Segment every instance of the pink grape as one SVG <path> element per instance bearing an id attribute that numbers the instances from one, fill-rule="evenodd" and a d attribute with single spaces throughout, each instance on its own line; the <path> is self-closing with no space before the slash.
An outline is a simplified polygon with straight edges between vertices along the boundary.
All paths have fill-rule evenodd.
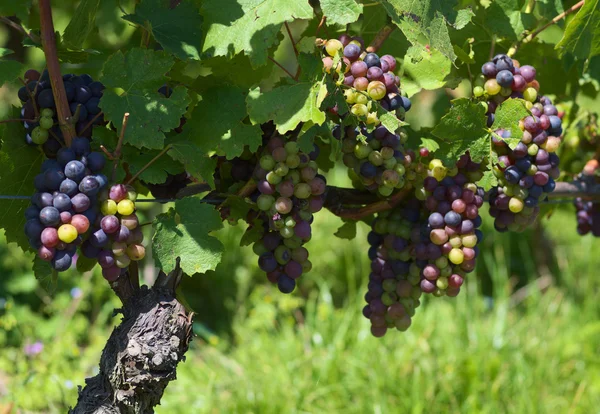
<path id="1" fill-rule="evenodd" d="M 114 215 L 110 215 L 102 218 L 101 223 L 101 227 L 103 231 L 107 234 L 111 234 L 116 232 L 120 227 L 119 219 L 115 216 Z"/>
<path id="2" fill-rule="evenodd" d="M 58 237 L 58 233 L 56 229 L 51 227 L 47 227 L 42 231 L 41 236 L 41 240 L 42 244 L 48 248 L 56 247 L 60 241 Z"/>
<path id="3" fill-rule="evenodd" d="M 116 184 L 111 187 L 109 192 L 109 196 L 113 201 L 118 202 L 126 198 L 128 193 L 126 188 L 125 185 L 121 184 Z"/>

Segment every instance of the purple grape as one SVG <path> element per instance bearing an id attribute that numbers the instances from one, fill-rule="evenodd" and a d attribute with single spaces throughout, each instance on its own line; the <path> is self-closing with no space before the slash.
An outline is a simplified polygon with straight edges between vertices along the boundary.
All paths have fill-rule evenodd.
<path id="1" fill-rule="evenodd" d="M 101 223 L 101 227 L 105 234 L 112 234 L 116 232 L 120 229 L 120 224 L 119 220 L 116 216 L 112 215 L 110 215 L 102 218 Z"/>
<path id="2" fill-rule="evenodd" d="M 105 250 L 103 250 L 98 253 L 97 259 L 98 257 L 98 262 L 102 268 L 109 268 L 115 265 L 115 260 L 113 255 L 111 251 Z"/>

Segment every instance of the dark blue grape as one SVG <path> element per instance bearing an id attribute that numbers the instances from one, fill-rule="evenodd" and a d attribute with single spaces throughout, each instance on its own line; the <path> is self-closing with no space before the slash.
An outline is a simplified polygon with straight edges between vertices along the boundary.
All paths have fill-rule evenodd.
<path id="1" fill-rule="evenodd" d="M 61 184 L 59 190 L 60 192 L 72 197 L 78 194 L 78 184 L 74 181 L 70 179 L 66 178 Z"/>
<path id="2" fill-rule="evenodd" d="M 168 97 L 167 98 L 171 96 L 173 92 L 173 89 L 166 85 L 162 85 L 158 90 L 158 93 L 162 94 L 164 97 Z"/>
<path id="3" fill-rule="evenodd" d="M 377 257 L 377 247 L 373 246 L 369 248 L 368 253 L 369 260 L 375 260 Z"/>
<path id="4" fill-rule="evenodd" d="M 75 99 L 75 86 L 70 82 L 65 82 L 64 84 L 67 97 L 67 99 L 70 103 L 71 102 Z"/>
<path id="5" fill-rule="evenodd" d="M 258 260 L 258 264 L 261 270 L 267 273 L 272 272 L 278 267 L 278 265 L 277 261 L 274 256 L 273 253 L 268 252 L 261 255 Z"/>
<path id="6" fill-rule="evenodd" d="M 508 88 L 511 87 L 514 78 L 512 73 L 508 70 L 502 70 L 498 72 L 496 76 L 496 80 L 500 86 Z"/>
<path id="7" fill-rule="evenodd" d="M 88 209 L 91 204 L 91 200 L 90 199 L 87 195 L 80 193 L 78 193 L 71 198 L 71 202 L 74 210 L 75 212 L 80 213 L 84 212 Z M 94 221 L 90 220 L 90 224 Z"/>
<path id="8" fill-rule="evenodd" d="M 54 207 L 44 207 L 40 212 L 39 217 L 39 221 L 46 226 L 56 226 L 60 224 L 60 214 L 58 210 Z"/>
<path id="9" fill-rule="evenodd" d="M 26 221 L 25 226 L 25 232 L 26 236 L 30 239 L 39 239 L 41 235 L 41 234 L 45 227 L 39 220 L 40 219 L 34 218 L 36 219 L 30 219 Z"/>
<path id="10" fill-rule="evenodd" d="M 92 97 L 86 102 L 85 107 L 86 108 L 88 113 L 88 117 L 91 118 L 98 113 L 102 110 L 98 107 L 100 98 L 96 97 Z"/>
<path id="11" fill-rule="evenodd" d="M 25 211 L 24 213 L 25 217 L 27 220 L 32 219 L 38 219 L 40 211 L 40 209 L 33 205 L 30 205 Z"/>
<path id="12" fill-rule="evenodd" d="M 295 288 L 296 284 L 295 280 L 291 278 L 285 274 L 281 274 L 279 277 L 278 282 L 278 287 L 281 292 L 287 294 L 291 293 Z"/>
<path id="13" fill-rule="evenodd" d="M 345 46 L 344 51 L 344 56 L 350 60 L 352 62 L 356 61 L 360 56 L 361 52 L 361 48 L 358 45 L 354 44 L 349 44 Z"/>
<path id="14" fill-rule="evenodd" d="M 550 178 L 548 182 L 543 186 L 543 191 L 547 193 L 549 193 L 553 192 L 556 186 L 554 179 Z"/>
<path id="15" fill-rule="evenodd" d="M 45 192 L 39 194 L 39 204 L 40 208 L 52 206 L 53 204 L 53 195 L 47 192 Z"/>
<path id="16" fill-rule="evenodd" d="M 66 177 L 78 182 L 82 181 L 85 176 L 85 166 L 81 161 L 75 160 L 69 162 L 64 169 Z"/>
<path id="17" fill-rule="evenodd" d="M 368 233 L 367 240 L 370 246 L 378 246 L 383 242 L 383 238 L 380 234 L 376 233 L 372 231 Z"/>
<path id="18" fill-rule="evenodd" d="M 443 228 L 444 226 L 444 217 L 439 213 L 437 212 L 433 212 L 429 217 L 428 222 L 431 227 L 435 229 L 438 228 Z"/>
<path id="19" fill-rule="evenodd" d="M 68 148 L 64 147 L 66 148 L 61 148 L 57 153 L 57 159 L 56 159 L 60 165 L 62 167 L 66 166 L 69 162 L 74 160 L 77 158 L 75 152 L 70 148 Z"/>
<path id="20" fill-rule="evenodd" d="M 87 218 L 90 223 L 94 223 L 96 220 L 98 216 L 98 212 L 96 209 L 90 208 L 86 210 L 85 210 L 80 214 L 82 214 Z"/>
<path id="21" fill-rule="evenodd" d="M 517 160 L 515 165 L 518 169 L 520 171 L 524 173 L 528 171 L 532 164 L 530 160 L 527 158 L 522 158 Z"/>
<path id="22" fill-rule="evenodd" d="M 390 109 L 391 110 L 393 111 L 403 107 L 403 103 L 402 96 L 395 94 L 391 96 L 388 95 L 389 99 L 389 103 Z"/>
<path id="23" fill-rule="evenodd" d="M 402 106 L 405 110 L 405 111 L 409 111 L 411 108 L 412 104 L 410 100 L 406 97 L 401 96 Z"/>
<path id="24" fill-rule="evenodd" d="M 72 262 L 72 255 L 69 251 L 65 250 L 61 251 L 57 250 L 54 257 L 52 260 L 52 265 L 54 269 L 60 272 L 68 270 L 71 266 Z"/>
<path id="25" fill-rule="evenodd" d="M 77 137 L 73 139 L 71 147 L 75 153 L 79 156 L 87 155 L 91 152 L 91 148 L 90 143 L 88 139 L 84 137 Z"/>
<path id="26" fill-rule="evenodd" d="M 530 197 L 525 198 L 524 203 L 525 206 L 530 208 L 535 207 L 538 205 L 538 199 L 532 196 L 528 196 Z"/>
<path id="27" fill-rule="evenodd" d="M 360 169 L 360 173 L 363 177 L 368 178 L 374 178 L 377 174 L 377 167 L 369 162 L 366 162 L 361 165 Z"/>
<path id="28" fill-rule="evenodd" d="M 72 74 L 67 74 L 63 75 L 63 81 L 71 81 L 69 80 L 75 76 L 76 75 Z"/>
<path id="29" fill-rule="evenodd" d="M 105 165 L 106 161 L 106 159 L 102 153 L 96 152 L 92 152 L 88 155 L 87 160 L 88 164 L 87 165 L 90 170 L 95 173 L 102 171 Z"/>
<path id="30" fill-rule="evenodd" d="M 108 183 L 108 179 L 105 175 L 101 174 L 99 174 L 94 176 L 98 182 L 99 184 L 100 189 L 104 188 Z"/>
<path id="31" fill-rule="evenodd" d="M 69 210 L 72 206 L 71 202 L 71 198 L 67 195 L 62 193 L 59 193 L 54 197 L 53 202 L 53 206 L 60 212 Z"/>
<path id="32" fill-rule="evenodd" d="M 75 95 L 76 102 L 81 103 L 79 104 L 84 104 L 92 97 L 92 93 L 88 86 L 77 86 L 75 89 L 76 97 Z"/>
<path id="33" fill-rule="evenodd" d="M 522 174 L 517 167 L 513 166 L 511 166 L 505 169 L 504 174 L 505 178 L 509 183 L 513 184 L 517 184 L 520 180 L 522 176 Z"/>
<path id="34" fill-rule="evenodd" d="M 529 196 L 533 197 L 536 199 L 538 199 L 543 193 L 543 189 L 542 187 L 537 185 L 533 185 L 529 190 Z"/>
<path id="35" fill-rule="evenodd" d="M 30 97 L 29 92 L 26 86 L 24 86 L 19 89 L 18 94 L 19 99 L 23 102 L 26 102 Z"/>
<path id="36" fill-rule="evenodd" d="M 495 77 L 497 73 L 496 65 L 492 62 L 488 62 L 483 65 L 481 70 L 483 75 L 489 78 Z"/>
<path id="37" fill-rule="evenodd" d="M 85 85 L 91 85 L 89 84 L 93 83 L 93 78 L 88 74 L 83 74 L 79 76 Z"/>
<path id="38" fill-rule="evenodd" d="M 84 241 L 81 246 L 81 250 L 84 256 L 91 259 L 95 259 L 99 253 L 100 253 L 101 249 L 92 245 L 90 241 Z"/>
<path id="39" fill-rule="evenodd" d="M 41 108 L 53 108 L 55 107 L 55 103 L 51 88 L 40 91 L 38 98 L 37 96 L 38 106 Z"/>
<path id="40" fill-rule="evenodd" d="M 89 240 L 93 247 L 101 248 L 107 245 L 109 238 L 107 234 L 102 230 L 98 229 L 90 235 L 90 236 Z"/>
<path id="41" fill-rule="evenodd" d="M 100 187 L 99 182 L 95 177 L 91 176 L 86 176 L 81 182 L 79 186 L 79 188 L 80 192 L 90 196 L 96 195 L 98 192 Z"/>
<path id="42" fill-rule="evenodd" d="M 503 70 L 507 70 L 511 72 L 512 73 L 514 73 L 514 65 L 511 58 L 506 55 L 502 55 L 497 59 L 496 64 L 496 68 L 499 72 Z"/>
<path id="43" fill-rule="evenodd" d="M 45 182 L 45 179 L 44 174 L 39 174 L 35 176 L 34 181 L 34 186 L 37 191 L 42 192 L 46 191 L 47 189 Z"/>
<path id="44" fill-rule="evenodd" d="M 52 159 L 48 159 L 43 162 L 40 169 L 41 172 L 44 172 L 50 169 L 54 169 L 58 170 L 62 169 L 62 167 L 57 160 Z"/>
<path id="45" fill-rule="evenodd" d="M 59 189 L 60 185 L 65 178 L 65 174 L 62 171 L 54 169 L 48 169 L 44 174 L 45 182 L 45 186 L 51 191 L 55 191 Z"/>
<path id="46" fill-rule="evenodd" d="M 88 86 L 94 97 L 98 97 L 98 98 L 102 97 L 103 93 L 103 91 L 105 88 L 103 84 L 97 81 L 95 81 L 88 85 Z"/>
<path id="47" fill-rule="evenodd" d="M 381 63 L 380 59 L 378 55 L 374 53 L 368 53 L 363 60 L 367 65 L 368 68 L 375 66 L 381 68 Z"/>
<path id="48" fill-rule="evenodd" d="M 450 211 L 445 214 L 444 219 L 445 223 L 449 226 L 454 227 L 458 226 L 461 222 L 462 219 L 460 214 L 453 211 Z"/>
<path id="49" fill-rule="evenodd" d="M 86 85 L 83 79 L 79 76 L 76 75 L 70 78 L 70 82 L 75 86 L 77 87 L 80 86 L 86 86 Z"/>

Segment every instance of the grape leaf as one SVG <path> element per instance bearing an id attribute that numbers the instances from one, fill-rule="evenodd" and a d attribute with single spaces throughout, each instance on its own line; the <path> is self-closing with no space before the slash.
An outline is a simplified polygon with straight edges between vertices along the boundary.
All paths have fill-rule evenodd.
<path id="1" fill-rule="evenodd" d="M 479 187 L 482 187 L 485 191 L 489 191 L 492 188 L 498 186 L 498 180 L 496 176 L 494 174 L 492 170 L 487 170 L 483 173 L 483 177 L 476 183 Z"/>
<path id="2" fill-rule="evenodd" d="M 413 44 L 421 43 L 419 39 L 421 34 L 426 37 L 430 46 L 436 49 L 453 62 L 456 58 L 450 38 L 448 24 L 457 29 L 462 29 L 470 20 L 473 14 L 470 10 L 460 12 L 455 10 L 458 5 L 457 0 L 423 0 L 419 1 L 407 0 L 379 0 L 386 10 L 393 21 Z"/>
<path id="3" fill-rule="evenodd" d="M 320 5 L 323 11 L 323 15 L 327 17 L 327 22 L 335 24 L 344 25 L 357 21 L 363 10 L 363 4 L 358 4 L 353 0 L 321 0 Z"/>
<path id="4" fill-rule="evenodd" d="M 262 239 L 264 232 L 264 228 L 262 219 L 256 218 L 251 225 L 249 225 L 240 240 L 240 246 L 247 246 Z"/>
<path id="5" fill-rule="evenodd" d="M 144 0 L 136 6 L 135 13 L 123 16 L 125 20 L 135 23 L 151 31 L 157 42 L 167 51 L 183 60 L 190 59 L 200 60 L 200 56 L 202 33 L 202 18 L 194 4 L 189 0 L 181 1 L 175 8 L 169 7 L 169 2 L 162 0 Z"/>
<path id="6" fill-rule="evenodd" d="M 242 197 L 235 195 L 231 195 L 221 204 L 222 208 L 228 208 L 229 212 L 228 221 L 231 223 L 236 223 L 240 220 L 245 221 L 248 214 L 251 209 L 251 205 Z"/>
<path id="7" fill-rule="evenodd" d="M 170 70 L 174 63 L 173 58 L 164 52 L 138 48 L 134 48 L 123 54 L 120 50 L 108 57 L 103 67 L 101 80 L 107 88 L 120 88 L 124 89 L 126 93 L 132 90 L 145 90 L 147 89 L 155 91 L 165 84 L 167 80 L 165 74 Z"/>
<path id="8" fill-rule="evenodd" d="M 1 47 L 0 48 L 0 57 L 2 57 L 13 54 L 14 52 L 13 50 Z M 2 62 L 1 60 L 0 62 Z"/>
<path id="9" fill-rule="evenodd" d="M 45 290 L 50 293 L 54 291 L 57 286 L 58 277 L 58 273 L 53 269 L 50 263 L 41 259 L 36 255 L 33 260 L 32 265 L 32 269 L 35 277 L 43 288 Z"/>
<path id="10" fill-rule="evenodd" d="M 32 0 L 24 0 L 20 1 L 6 1 L 0 2 L 0 16 L 16 16 L 22 21 L 28 21 L 29 16 L 32 3 Z"/>
<path id="11" fill-rule="evenodd" d="M 281 134 L 296 128 L 299 123 L 304 122 L 311 121 L 315 124 L 320 125 L 325 121 L 325 113 L 320 108 L 319 94 L 322 84 L 320 83 L 316 84 L 304 82 L 280 86 L 262 94 L 259 87 L 250 91 L 246 100 L 248 111 L 251 121 L 255 124 L 260 124 L 268 121 L 273 120 Z"/>
<path id="12" fill-rule="evenodd" d="M 167 98 L 156 92 L 149 92 L 143 93 L 135 91 L 131 91 L 120 96 L 110 90 L 105 91 L 99 105 L 103 111 L 106 119 L 113 123 L 120 133 L 123 117 L 126 112 L 130 113 L 128 125 L 125 134 L 124 142 L 128 143 L 139 148 L 162 149 L 164 144 L 165 137 L 164 133 L 179 126 L 181 117 L 186 111 L 189 100 L 185 87 L 176 87 L 171 96 Z"/>
<path id="13" fill-rule="evenodd" d="M 190 276 L 210 270 L 214 270 L 220 261 L 224 248 L 223 244 L 209 233 L 223 227 L 219 213 L 214 207 L 202 202 L 201 198 L 189 197 L 175 202 L 175 207 L 164 213 L 157 216 L 153 222 L 154 234 L 152 243 L 156 266 L 160 268 L 166 273 L 172 271 L 175 267 L 177 257 L 181 258 L 181 266 L 183 271 Z"/>
<path id="14" fill-rule="evenodd" d="M 407 56 L 419 56 L 418 60 L 411 58 L 404 58 L 404 71 L 405 75 L 402 80 L 402 90 L 406 92 L 409 97 L 419 92 L 423 89 L 432 90 L 445 87 L 452 88 L 456 88 L 462 79 L 451 75 L 452 69 L 452 61 L 436 49 L 430 51 L 417 47 L 413 46 L 407 50 Z"/>
<path id="15" fill-rule="evenodd" d="M 536 23 L 535 17 L 530 13 L 521 13 L 521 0 L 496 0 L 490 3 L 490 7 L 485 10 L 485 21 L 484 26 L 492 33 L 498 36 L 507 38 L 508 40 L 515 41 L 522 35 L 524 31 L 532 29 Z"/>
<path id="16" fill-rule="evenodd" d="M 181 163 L 165 155 L 159 158 L 155 161 L 139 175 L 139 179 L 151 184 L 158 184 L 163 183 L 167 180 L 168 174 L 176 175 L 185 171 Z M 124 161 L 128 164 L 130 173 L 134 175 L 150 162 L 156 156 L 161 152 L 156 150 L 140 153 L 139 149 L 124 144 L 122 151 Z"/>
<path id="17" fill-rule="evenodd" d="M 394 112 L 388 112 L 382 108 L 378 116 L 382 124 L 389 132 L 394 133 L 402 126 L 407 125 L 406 123 L 397 118 Z"/>
<path id="18" fill-rule="evenodd" d="M 453 101 L 450 110 L 433 129 L 432 134 L 440 139 L 440 148 L 436 153 L 436 157 L 441 159 L 445 164 L 450 165 L 461 155 L 469 150 L 471 157 L 474 161 L 479 162 L 489 154 L 490 143 L 489 136 L 489 132 L 486 126 L 486 120 L 484 107 L 465 98 L 461 98 Z"/>
<path id="19" fill-rule="evenodd" d="M 15 81 L 18 77 L 23 75 L 24 71 L 24 65 L 19 62 L 14 60 L 2 59 L 0 62 L 0 86 L 6 83 Z"/>
<path id="20" fill-rule="evenodd" d="M 313 15 L 313 11 L 308 1 L 270 0 L 204 0 L 202 4 L 201 13 L 204 17 L 205 37 L 202 51 L 209 56 L 232 56 L 242 52 L 249 57 L 254 67 L 267 63 L 268 50 L 278 42 L 278 34 L 284 22 L 299 19 L 310 19 Z"/>
<path id="21" fill-rule="evenodd" d="M 493 130 L 501 129 L 510 130 L 511 134 L 511 138 L 502 138 L 509 146 L 512 150 L 521 141 L 522 131 L 519 127 L 519 121 L 524 118 L 530 115 L 530 111 L 526 108 L 524 99 L 509 99 L 505 101 L 496 109 L 494 122 L 492 126 Z"/>
<path id="22" fill-rule="evenodd" d="M 346 239 L 350 240 L 355 238 L 356 236 L 356 227 L 357 222 L 355 221 L 344 221 L 344 224 L 333 234 L 337 237 L 342 239 Z"/>
<path id="23" fill-rule="evenodd" d="M 0 151 L 0 194 L 7 195 L 30 196 L 34 194 L 35 190 L 33 183 L 43 160 L 43 154 L 37 147 L 29 145 L 25 142 L 25 131 L 23 125 L 19 122 L 12 122 L 5 125 L 2 141 L 2 147 Z M 16 243 L 24 250 L 32 249 L 24 232 L 25 219 L 24 210 L 30 205 L 28 200 L 3 200 L 0 210 L 0 227 L 4 228 L 7 241 Z M 15 119 L 19 118 L 19 111 L 16 107 L 11 112 L 11 117 Z"/>
<path id="24" fill-rule="evenodd" d="M 164 145 L 171 145 L 167 153 L 170 157 L 184 165 L 185 169 L 190 175 L 202 179 L 214 189 L 214 179 L 213 174 L 215 170 L 217 162 L 215 158 L 211 158 L 196 145 L 188 139 L 185 134 L 175 134 L 167 138 Z"/>
<path id="25" fill-rule="evenodd" d="M 550 20 L 556 16 L 564 11 L 563 3 L 562 0 L 539 0 L 536 2 L 540 15 L 549 20 Z M 561 25 L 562 21 L 556 23 Z"/>
<path id="26" fill-rule="evenodd" d="M 567 51 L 581 59 L 586 59 L 594 56 L 600 54 L 600 0 L 587 0 L 572 20 L 570 20 L 565 30 L 563 38 L 556 46 L 561 59 Z"/>
<path id="27" fill-rule="evenodd" d="M 229 85 L 236 85 L 246 89 L 258 85 L 263 79 L 268 78 L 273 70 L 274 65 L 270 60 L 266 64 L 258 68 L 252 68 L 249 58 L 243 54 L 239 54 L 230 59 L 220 56 L 209 59 L 203 62 L 203 65 L 211 69 L 211 76 L 215 77 Z M 195 91 L 202 91 L 207 87 L 215 86 L 204 77 L 198 77 L 192 86 Z M 313 51 L 314 49 L 314 41 L 313 43 Z"/>
<path id="28" fill-rule="evenodd" d="M 84 42 L 95 26 L 95 20 L 100 1 L 101 0 L 82 0 L 79 4 L 63 34 L 62 39 L 65 46 L 75 49 L 80 49 L 83 45 Z"/>

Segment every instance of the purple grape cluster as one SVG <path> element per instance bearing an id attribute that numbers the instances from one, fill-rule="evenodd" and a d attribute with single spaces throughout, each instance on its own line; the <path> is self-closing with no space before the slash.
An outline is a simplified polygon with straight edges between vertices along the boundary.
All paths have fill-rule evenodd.
<path id="1" fill-rule="evenodd" d="M 426 239 L 415 245 L 414 254 L 422 271 L 420 285 L 422 291 L 439 296 L 446 295 L 452 297 L 457 296 L 464 281 L 465 274 L 473 271 L 479 251 L 477 245 L 482 239 L 483 235 L 479 228 L 482 222 L 479 210 L 483 204 L 484 191 L 475 184 L 482 176 L 480 164 L 472 161 L 468 153 L 460 156 L 455 168 L 439 181 L 432 175 L 426 177 L 423 183 L 427 196 L 424 204 L 429 213 L 425 227 Z"/>
<path id="2" fill-rule="evenodd" d="M 322 59 L 325 72 L 332 75 L 338 84 L 346 88 L 344 93 L 347 102 L 350 106 L 350 112 L 368 125 L 380 125 L 377 113 L 377 108 L 373 103 L 377 102 L 385 111 L 395 111 L 398 118 L 404 119 L 405 114 L 411 107 L 411 101 L 399 90 L 400 78 L 394 74 L 397 64 L 396 59 L 390 55 L 379 56 L 374 52 L 367 53 L 362 39 L 345 34 L 336 39 L 331 39 L 322 42 L 325 55 Z M 337 66 L 332 68 L 337 59 Z"/>
<path id="3" fill-rule="evenodd" d="M 108 185 L 108 179 L 101 173 L 106 161 L 102 153 L 92 152 L 87 137 L 78 137 L 73 140 L 71 148 L 63 148 L 58 151 L 55 159 L 47 160 L 42 164 L 41 173 L 35 177 L 34 184 L 37 191 L 31 199 L 31 204 L 25 211 L 26 222 L 25 232 L 32 247 L 37 250 L 40 258 L 51 263 L 56 271 L 65 271 L 70 267 L 78 246 L 87 235 L 91 223 L 95 222 L 97 215 L 96 201 L 98 193 Z"/>
<path id="4" fill-rule="evenodd" d="M 145 249 L 142 244 L 143 236 L 135 210 L 135 202 L 137 195 L 133 187 L 117 184 L 98 195 L 101 213 L 93 224 L 90 236 L 82 245 L 82 252 L 86 258 L 97 259 L 101 267 L 104 278 L 110 282 L 115 281 L 126 269 L 132 261 L 139 261 L 145 257 Z"/>
<path id="5" fill-rule="evenodd" d="M 580 235 L 585 235 L 591 232 L 594 237 L 600 237 L 600 204 L 591 200 L 587 200 L 582 198 L 576 198 L 574 201 L 574 205 L 576 209 L 577 226 L 577 230 Z M 574 181 L 584 184 L 587 186 L 593 186 L 597 184 L 599 180 L 596 173 L 600 165 L 596 159 L 592 159 L 587 162 L 582 173 L 575 177 Z"/>
<path id="6" fill-rule="evenodd" d="M 376 127 L 373 132 L 369 132 L 365 126 L 356 128 L 350 127 L 345 128 L 345 136 L 342 142 L 343 162 L 351 171 L 351 178 L 357 178 L 369 191 L 376 192 L 385 197 L 389 196 L 397 189 L 405 187 L 406 160 L 403 145 L 407 138 L 406 132 L 401 128 L 396 134 L 391 133 L 383 126 Z M 365 141 L 356 138 L 360 135 L 366 137 Z M 337 134 L 342 131 L 333 132 Z"/>
<path id="7" fill-rule="evenodd" d="M 23 103 L 21 114 L 22 119 L 34 120 L 34 122 L 25 122 L 26 134 L 26 143 L 33 145 L 41 145 L 46 156 L 51 159 L 56 158 L 58 152 L 64 145 L 64 141 L 54 110 L 56 106 L 47 70 L 42 74 L 34 70 L 29 70 L 24 74 L 27 84 L 19 89 L 18 96 Z M 84 129 L 86 125 L 100 113 L 99 102 L 105 87 L 99 82 L 95 81 L 87 74 L 80 75 L 66 74 L 63 78 L 66 93 L 72 115 L 78 114 L 75 128 L 81 135 L 90 138 L 92 132 L 91 128 Z M 94 124 L 100 124 L 104 122 L 102 115 L 95 119 Z"/>
<path id="8" fill-rule="evenodd" d="M 276 284 L 282 293 L 291 293 L 295 288 L 297 279 L 304 273 L 309 272 L 312 266 L 308 258 L 308 251 L 303 245 L 310 240 L 313 215 L 323 208 L 326 186 L 325 176 L 319 175 L 316 161 L 317 151 L 307 154 L 300 151 L 295 141 L 285 141 L 280 137 L 272 137 L 266 145 L 264 152 L 254 173 L 258 180 L 258 190 L 260 194 L 255 201 L 264 218 L 264 234 L 261 240 L 253 244 L 253 250 L 259 257 L 258 262 L 260 269 L 267 273 L 268 280 Z"/>
<path id="9" fill-rule="evenodd" d="M 421 304 L 420 299 L 422 292 L 420 287 L 421 273 L 413 254 L 413 228 L 419 232 L 423 219 L 422 215 L 423 209 L 422 204 L 415 197 L 404 202 L 395 209 L 379 213 L 372 225 L 372 229 L 367 238 L 370 245 L 368 253 L 371 264 L 371 272 L 369 276 L 368 290 L 365 296 L 367 304 L 363 309 L 363 314 L 371 323 L 371 333 L 376 337 L 381 337 L 385 335 L 388 329 L 407 330 L 410 326 L 416 309 Z"/>

